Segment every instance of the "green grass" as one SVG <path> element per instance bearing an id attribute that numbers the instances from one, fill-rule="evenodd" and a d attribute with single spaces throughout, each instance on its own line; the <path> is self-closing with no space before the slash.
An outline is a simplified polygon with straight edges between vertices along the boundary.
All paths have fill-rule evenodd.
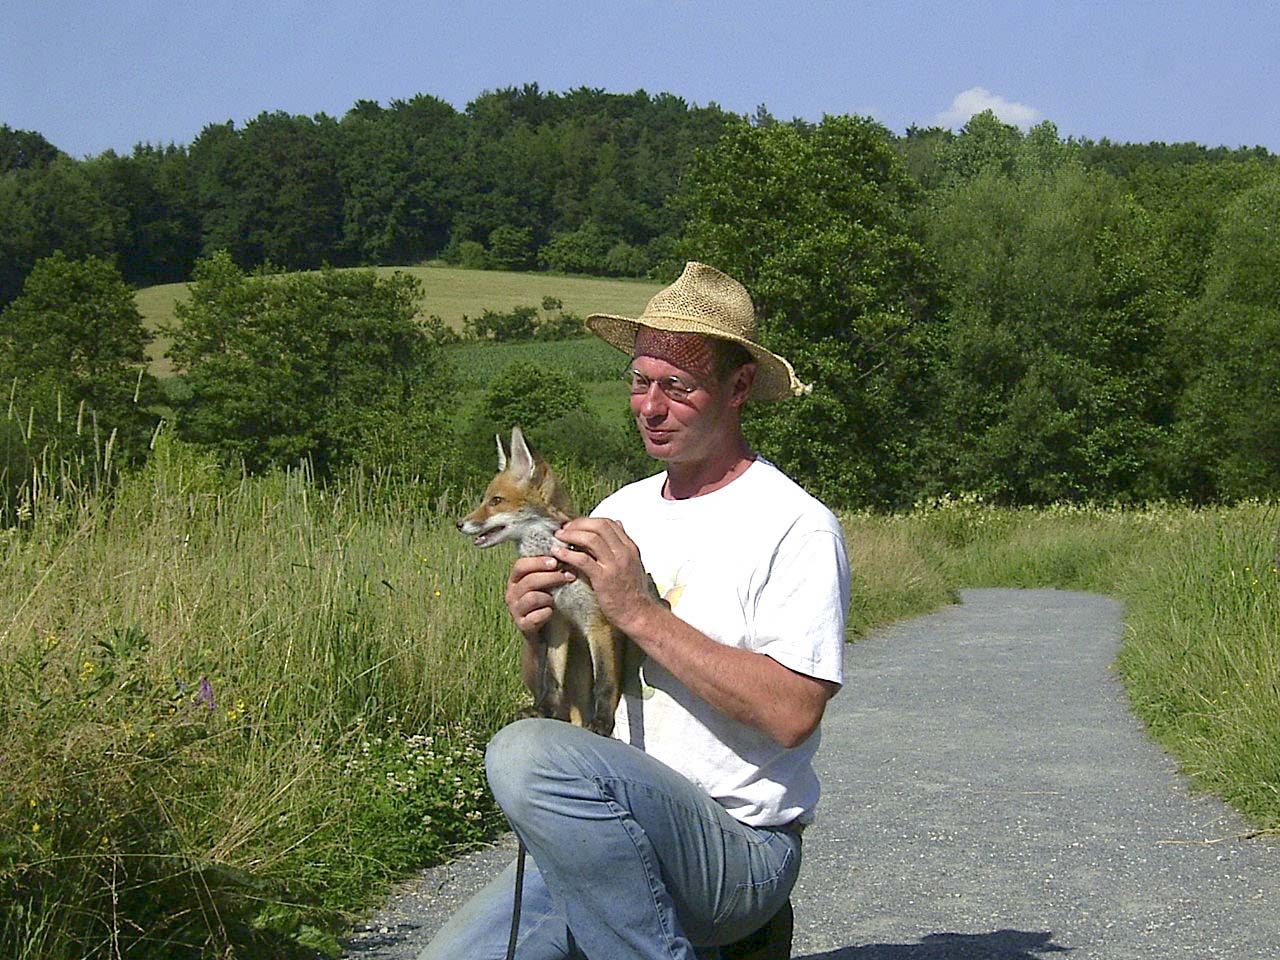
<path id="1" fill-rule="evenodd" d="M 438 316 L 454 330 L 461 331 L 465 317 L 477 318 L 486 310 L 508 311 L 517 306 L 540 307 L 544 297 L 553 297 L 562 301 L 564 311 L 584 317 L 595 312 L 616 313 L 629 316 L 638 315 L 648 300 L 662 286 L 648 281 L 607 278 L 576 277 L 526 272 L 482 271 L 432 265 L 428 266 L 373 268 L 379 273 L 404 272 L 416 277 L 422 282 L 425 293 L 420 317 Z M 176 283 L 147 287 L 136 292 L 135 301 L 148 329 L 154 331 L 162 325 L 174 323 L 174 306 L 189 296 L 187 283 Z M 152 374 L 167 377 L 173 370 L 163 355 L 169 346 L 169 338 L 159 337 L 148 348 Z"/>
<path id="2" fill-rule="evenodd" d="M 516 642 L 500 597 L 511 553 L 476 551 L 452 524 L 471 504 L 427 498 L 419 488 L 357 477 L 321 489 L 299 473 L 246 479 L 163 437 L 152 461 L 103 497 L 81 484 L 64 484 L 62 501 L 42 493 L 29 505 L 24 526 L 0 531 L 0 764 L 0 955 L 56 960 L 134 955 L 186 957 L 288 957 L 295 948 L 335 949 L 334 934 L 411 868 L 453 855 L 501 826 L 482 784 L 478 748 L 524 699 L 516 678 Z M 1119 666 L 1138 714 L 1199 785 L 1229 799 L 1263 829 L 1280 829 L 1280 576 L 1276 571 L 1276 507 L 1008 510 L 964 499 L 928 504 L 901 516 L 843 516 L 854 576 L 850 637 L 949 602 L 962 585 L 1056 586 L 1110 592 L 1126 604 L 1127 629 Z M 606 492 L 587 470 L 567 477 L 584 506 Z"/>

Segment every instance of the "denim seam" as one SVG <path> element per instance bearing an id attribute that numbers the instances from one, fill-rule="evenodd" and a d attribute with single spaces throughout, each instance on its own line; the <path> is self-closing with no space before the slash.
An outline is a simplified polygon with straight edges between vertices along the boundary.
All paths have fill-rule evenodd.
<path id="1" fill-rule="evenodd" d="M 588 777 L 598 792 L 601 800 L 614 815 L 631 842 L 638 858 L 643 866 L 652 901 L 653 910 L 665 937 L 664 948 L 669 956 L 676 960 L 672 945 L 675 935 L 661 906 L 655 884 L 654 875 L 661 872 L 640 847 L 627 821 L 627 810 L 617 803 L 605 787 L 605 780 L 626 783 L 636 783 L 622 778 L 607 778 L 596 776 Z"/>

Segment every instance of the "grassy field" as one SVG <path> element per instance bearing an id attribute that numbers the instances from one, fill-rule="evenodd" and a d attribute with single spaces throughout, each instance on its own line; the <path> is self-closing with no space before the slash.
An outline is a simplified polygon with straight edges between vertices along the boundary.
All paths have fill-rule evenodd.
<path id="1" fill-rule="evenodd" d="M 0 692 L 8 721 L 0 730 L 0 955 L 30 960 L 118 956 L 290 956 L 293 948 L 335 950 L 334 933 L 403 872 L 466 849 L 500 825 L 479 772 L 479 747 L 520 703 L 513 638 L 500 601 L 508 554 L 476 552 L 451 526 L 464 505 L 425 498 L 418 489 L 359 479 L 321 489 L 299 474 L 244 478 L 163 437 L 153 460 L 105 498 L 88 493 L 34 502 L 29 526 L 0 533 Z M 1262 828 L 1280 829 L 1280 578 L 1276 566 L 1277 507 L 1255 504 L 1209 510 L 996 509 L 957 499 L 896 516 L 843 516 L 855 577 L 849 635 L 938 607 L 964 585 L 1054 586 L 1107 592 L 1125 601 L 1128 627 L 1119 664 L 1136 710 L 1197 784 L 1232 801 Z M 604 493 L 581 475 L 574 480 L 584 503 Z"/>
<path id="2" fill-rule="evenodd" d="M 300 473 L 246 477 L 162 435 L 150 461 L 103 495 L 73 477 L 59 500 L 48 477 L 16 528 L 0 530 L 0 737 L 0 956 L 29 960 L 144 957 L 300 957 L 337 951 L 336 934 L 408 870 L 458 854 L 501 828 L 479 768 L 482 745 L 525 699 L 516 679 L 516 645 L 500 599 L 510 552 L 477 552 L 452 526 L 473 504 L 363 475 L 322 487 Z M 961 498 L 926 504 L 904 515 L 843 515 L 854 574 L 849 637 L 950 602 L 961 586 L 1051 586 L 1111 593 L 1126 603 L 1126 635 L 1118 664 L 1137 714 L 1198 785 L 1231 801 L 1264 830 L 1280 830 L 1280 589 L 1274 504 L 1208 508 L 1004 510 Z M 558 296 L 569 311 L 638 313 L 654 287 L 624 282 L 420 268 L 429 289 L 426 310 L 451 320 Z M 622 355 L 592 338 L 550 343 L 462 343 L 445 348 L 459 378 L 461 417 L 495 375 L 510 363 L 548 365 L 582 383 L 599 422 L 623 427 Z M 596 467 L 570 467 L 565 478 L 578 504 L 589 505 L 608 492 Z M 152 288 L 137 295 L 150 324 L 171 315 L 178 288 Z"/>
<path id="3" fill-rule="evenodd" d="M 573 277 L 527 272 L 481 271 L 433 265 L 409 267 L 374 267 L 381 274 L 399 271 L 415 276 L 422 282 L 425 294 L 420 316 L 438 316 L 455 330 L 461 331 L 464 317 L 477 318 L 486 310 L 508 311 L 517 306 L 540 306 L 544 297 L 553 297 L 562 301 L 564 311 L 584 317 L 596 311 L 636 316 L 661 285 L 645 281 L 607 278 Z M 153 331 L 174 321 L 174 305 L 189 296 L 186 283 L 153 286 L 136 291 L 135 301 L 147 327 Z M 169 338 L 159 336 L 148 348 L 152 374 L 168 377 L 172 370 L 164 354 L 169 346 Z"/>

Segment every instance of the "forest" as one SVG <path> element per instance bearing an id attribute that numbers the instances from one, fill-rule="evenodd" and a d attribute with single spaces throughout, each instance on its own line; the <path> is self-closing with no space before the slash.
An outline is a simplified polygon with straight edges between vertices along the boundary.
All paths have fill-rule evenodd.
<path id="1" fill-rule="evenodd" d="M 440 474 L 456 443 L 442 442 L 437 412 L 449 405 L 449 375 L 434 335 L 404 322 L 415 291 L 337 273 L 295 274 L 282 290 L 261 286 L 262 273 L 439 261 L 476 268 L 671 280 L 684 259 L 704 259 L 741 278 L 756 298 L 766 338 L 816 387 L 808 398 L 755 410 L 748 427 L 758 447 L 835 505 L 895 508 L 958 491 L 1000 503 L 1226 501 L 1275 496 L 1280 477 L 1280 171 L 1266 149 L 1065 139 L 1049 121 L 1024 131 L 981 113 L 959 131 L 914 127 L 899 135 L 862 116 L 779 121 L 763 105 L 746 117 L 665 93 L 551 92 L 527 85 L 484 93 L 460 111 L 426 93 L 387 105 L 360 100 L 342 118 L 265 113 L 243 124 L 210 123 L 190 145 L 138 145 L 129 156 L 67 157 L 37 132 L 0 128 L 0 373 L 10 385 L 8 438 L 0 437 L 12 475 L 58 431 L 34 425 L 94 422 L 99 448 L 111 436 L 119 462 L 139 461 L 158 418 L 255 470 L 301 461 Z M 147 336 L 128 300 L 136 286 L 194 279 L 196 292 L 174 355 L 180 375 L 159 384 L 137 368 Z M 300 373 L 247 357 L 299 355 L 313 366 Z M 359 409 L 324 398 L 361 396 Z M 303 330 L 324 328 L 323 344 Z"/>

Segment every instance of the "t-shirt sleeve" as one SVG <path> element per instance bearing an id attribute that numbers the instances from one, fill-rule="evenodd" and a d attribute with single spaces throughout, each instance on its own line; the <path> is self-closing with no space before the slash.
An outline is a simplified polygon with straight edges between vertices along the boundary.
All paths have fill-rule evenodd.
<path id="1" fill-rule="evenodd" d="M 760 590 L 755 605 L 753 649 L 767 655 L 791 669 L 819 679 L 842 683 L 842 671 L 845 619 L 849 601 L 849 573 L 847 556 L 839 530 L 835 528 L 814 530 L 784 538 L 775 555 L 766 580 Z"/>

